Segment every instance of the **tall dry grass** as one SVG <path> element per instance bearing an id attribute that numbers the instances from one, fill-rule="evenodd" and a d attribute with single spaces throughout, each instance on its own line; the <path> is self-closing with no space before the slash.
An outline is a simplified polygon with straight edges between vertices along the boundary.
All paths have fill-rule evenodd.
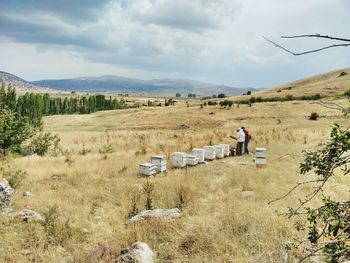
<path id="1" fill-rule="evenodd" d="M 296 234 L 292 221 L 275 212 L 285 212 L 288 206 L 296 205 L 299 197 L 307 192 L 307 188 L 298 190 L 287 198 L 268 206 L 268 201 L 284 194 L 297 182 L 314 175 L 300 176 L 298 171 L 303 149 L 311 149 L 327 138 L 330 124 L 335 120 L 345 122 L 337 112 L 302 102 L 298 103 L 264 103 L 250 107 L 246 105 L 228 110 L 215 107 L 200 109 L 198 105 L 188 108 L 181 104 L 171 108 L 152 108 L 99 113 L 83 116 L 55 116 L 45 119 L 45 130 L 59 132 L 65 154 L 55 157 L 26 157 L 13 159 L 11 166 L 27 171 L 26 178 L 15 194 L 14 209 L 29 208 L 47 214 L 56 206 L 54 229 L 50 232 L 37 222 L 26 223 L 0 216 L 0 248 L 3 256 L 0 261 L 7 262 L 86 262 L 90 253 L 101 244 L 108 244 L 113 254 L 100 262 L 111 262 L 114 255 L 136 240 L 147 242 L 156 254 L 157 262 L 283 262 L 286 258 L 285 246 Z M 171 169 L 166 173 L 149 180 L 153 187 L 152 198 L 153 206 L 157 208 L 181 207 L 183 213 L 182 217 L 170 223 L 157 220 L 152 220 L 132 225 L 125 224 L 132 206 L 140 211 L 145 208 L 146 198 L 144 187 L 146 179 L 138 175 L 138 164 L 149 160 L 152 154 L 163 154 L 170 156 L 173 151 L 189 152 L 192 148 L 221 142 L 235 144 L 229 137 L 239 126 L 245 126 L 251 131 L 253 139 L 250 145 L 251 150 L 258 146 L 265 146 L 268 150 L 268 166 L 259 170 L 252 163 L 253 156 L 232 157 L 185 169 Z M 349 181 L 345 178 L 337 178 L 328 191 L 339 197 L 345 196 L 346 190 L 333 191 L 334 187 L 348 189 Z M 310 111 L 317 111 L 325 117 L 316 122 L 308 121 L 306 117 Z M 288 255 L 288 262 L 297 262 L 299 255 L 295 252 Z M 255 195 L 249 199 L 242 197 L 241 191 L 254 191 Z M 34 196 L 25 198 L 21 193 L 26 190 L 33 192 Z M 33 253 L 26 256 L 20 252 L 29 247 Z M 181 124 L 189 125 L 190 129 L 179 129 Z"/>

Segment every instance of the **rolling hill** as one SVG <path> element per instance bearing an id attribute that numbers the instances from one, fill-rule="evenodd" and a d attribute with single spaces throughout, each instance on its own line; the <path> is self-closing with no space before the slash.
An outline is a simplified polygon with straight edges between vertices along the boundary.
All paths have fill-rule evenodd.
<path id="1" fill-rule="evenodd" d="M 210 95 L 220 93 L 224 93 L 232 96 L 239 95 L 250 90 L 256 90 L 251 88 L 236 88 L 222 85 L 218 85 L 187 79 L 161 79 L 145 80 L 128 78 L 111 75 L 104 75 L 106 76 L 94 77 L 84 77 L 69 79 L 57 79 L 55 80 L 51 79 L 31 82 L 36 85 L 68 91 L 89 92 L 109 92 L 132 93 L 143 93 L 147 94 L 151 93 L 162 94 L 171 94 L 180 93 L 184 94 L 193 93 L 199 95 Z"/>
<path id="2" fill-rule="evenodd" d="M 36 85 L 19 77 L 12 74 L 6 72 L 0 71 L 0 85 L 4 84 L 5 85 L 11 85 L 15 87 L 16 87 L 18 93 L 31 92 L 53 92 L 53 90 L 49 88 Z"/>
<path id="3" fill-rule="evenodd" d="M 252 96 L 270 97 L 274 97 L 278 96 L 283 97 L 288 95 L 297 96 L 306 96 L 318 94 L 322 96 L 336 96 L 344 94 L 344 92 L 350 90 L 350 68 L 343 69 L 337 70 L 298 80 L 271 88 L 258 91 L 253 93 Z M 249 98 L 248 96 L 240 97 L 241 98 Z"/>

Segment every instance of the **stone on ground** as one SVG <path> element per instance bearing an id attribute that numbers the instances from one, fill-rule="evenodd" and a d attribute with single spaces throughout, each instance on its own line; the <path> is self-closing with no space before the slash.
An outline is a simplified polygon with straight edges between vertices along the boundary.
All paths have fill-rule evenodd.
<path id="1" fill-rule="evenodd" d="M 0 208 L 5 208 L 10 207 L 12 203 L 13 195 L 14 191 L 13 190 L 6 179 L 0 179 Z"/>
<path id="2" fill-rule="evenodd" d="M 171 220 L 171 219 L 180 217 L 181 216 L 181 212 L 178 208 L 174 208 L 172 209 L 162 209 L 146 210 L 141 212 L 133 217 L 127 222 L 132 223 L 133 223 L 150 218 L 159 218 L 167 220 Z"/>
<path id="3" fill-rule="evenodd" d="M 243 198 L 250 198 L 254 196 L 255 195 L 254 191 L 242 191 L 241 194 Z"/>
<path id="4" fill-rule="evenodd" d="M 129 247 L 122 250 L 115 261 L 115 263 L 153 263 L 153 258 L 154 254 L 153 252 L 147 244 L 143 242 L 135 242 Z"/>

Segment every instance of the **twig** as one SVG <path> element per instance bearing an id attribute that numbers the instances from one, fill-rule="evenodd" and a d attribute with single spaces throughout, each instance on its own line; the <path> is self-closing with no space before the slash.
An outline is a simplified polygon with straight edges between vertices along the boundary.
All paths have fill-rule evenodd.
<path id="1" fill-rule="evenodd" d="M 321 38 L 333 40 L 348 42 L 350 42 L 350 39 L 344 38 L 334 37 L 326 35 L 314 34 L 304 34 L 302 35 L 286 36 L 281 36 L 281 38 L 286 38 L 290 39 L 297 38 L 307 38 L 305 37 L 312 38 Z"/>
<path id="2" fill-rule="evenodd" d="M 350 43 L 342 44 L 334 44 L 330 45 L 320 48 L 303 52 L 294 52 L 284 47 L 269 39 L 263 36 L 263 38 L 277 47 L 295 56 L 298 56 L 313 53 L 321 51 L 327 49 L 338 47 L 345 47 L 350 46 Z"/>

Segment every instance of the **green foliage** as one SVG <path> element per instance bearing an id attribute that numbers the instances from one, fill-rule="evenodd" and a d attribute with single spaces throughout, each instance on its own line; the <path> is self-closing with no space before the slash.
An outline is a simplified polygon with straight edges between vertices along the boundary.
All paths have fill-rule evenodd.
<path id="1" fill-rule="evenodd" d="M 229 106 L 227 107 L 232 107 L 233 103 L 233 101 L 229 100 L 223 100 L 225 101 L 221 101 L 220 100 L 219 105 L 224 107 Z"/>
<path id="2" fill-rule="evenodd" d="M 302 96 L 296 97 L 291 95 L 287 95 L 284 97 L 269 97 L 265 98 L 259 97 L 254 97 L 254 96 L 249 99 L 241 100 L 238 102 L 241 104 L 262 103 L 260 102 L 283 102 L 287 101 L 306 100 L 319 100 L 321 99 L 321 95 L 320 94 L 316 94 L 314 95 L 306 96 Z"/>
<path id="3" fill-rule="evenodd" d="M 181 95 L 180 93 L 176 93 L 176 96 L 177 98 L 182 96 Z"/>
<path id="4" fill-rule="evenodd" d="M 318 119 L 319 118 L 319 114 L 316 112 L 312 112 L 309 117 L 309 120 L 313 120 L 314 121 Z"/>
<path id="5" fill-rule="evenodd" d="M 216 106 L 217 104 L 217 102 L 215 101 L 208 101 L 208 106 Z"/>
<path id="6" fill-rule="evenodd" d="M 223 93 L 219 93 L 217 96 L 217 98 L 224 98 L 227 96 Z"/>
<path id="7" fill-rule="evenodd" d="M 9 151 L 20 152 L 22 142 L 30 138 L 35 132 L 35 128 L 31 125 L 29 120 L 25 117 L 20 116 L 12 111 L 8 109 L 2 109 L 0 112 L 0 151 L 5 154 Z"/>
<path id="8" fill-rule="evenodd" d="M 334 175 L 334 171 L 342 172 L 345 175 L 349 173 L 347 166 L 350 162 L 350 133 L 349 128 L 343 130 L 338 124 L 334 124 L 331 132 L 330 139 L 318 150 L 311 152 L 306 152 L 305 158 L 300 167 L 301 174 L 304 174 L 312 171 L 317 175 L 317 179 L 307 183 L 317 184 L 315 185 L 312 192 L 308 194 L 297 209 L 290 209 L 290 216 L 299 216 L 306 215 L 304 223 L 299 222 L 297 225 L 297 231 L 307 231 L 309 246 L 307 249 L 309 252 L 304 259 L 314 256 L 320 255 L 325 256 L 325 261 L 332 263 L 350 260 L 350 247 L 349 243 L 350 237 L 350 201 L 334 201 L 329 198 L 323 197 L 321 206 L 314 208 L 307 207 L 304 211 L 300 211 L 303 207 L 321 191 L 328 180 Z M 301 240 L 300 244 L 304 243 Z"/>

